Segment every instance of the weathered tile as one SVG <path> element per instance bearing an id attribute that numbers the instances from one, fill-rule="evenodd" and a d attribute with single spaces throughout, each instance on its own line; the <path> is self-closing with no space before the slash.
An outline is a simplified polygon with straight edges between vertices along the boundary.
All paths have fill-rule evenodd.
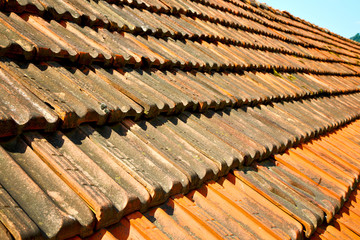
<path id="1" fill-rule="evenodd" d="M 15 200 L 6 200 L 5 204 L 11 206 L 8 210 L 9 216 L 5 213 L 3 216 L 7 222 L 2 221 L 5 225 L 10 224 L 14 224 L 14 220 L 16 221 L 15 225 L 9 226 L 15 235 L 26 237 L 36 237 L 40 234 L 38 228 L 42 231 L 47 238 L 64 238 L 73 236 L 80 233 L 80 224 L 73 218 L 57 207 L 57 206 L 51 199 L 25 172 L 11 157 L 1 146 L 0 150 L 1 154 L 0 159 L 0 164 L 2 169 L 7 169 L 7 175 L 1 174 L 0 177 L 0 184 L 6 189 L 6 192 Z M 23 217 L 24 213 L 20 210 L 14 211 L 14 208 L 18 210 L 20 206 L 32 220 L 27 217 Z M 9 199 L 8 195 L 5 194 L 5 199 Z M 5 190 L 2 190 L 4 194 Z"/>
<path id="2" fill-rule="evenodd" d="M 305 228 L 305 236 L 308 237 L 312 235 L 317 228 L 322 222 L 324 218 L 324 214 L 322 210 L 310 202 L 306 201 L 306 199 L 276 179 L 271 177 L 260 171 L 258 172 L 253 168 L 243 168 L 243 169 L 234 171 L 235 176 L 258 192 L 267 199 L 278 206 L 281 209 L 287 213 L 301 223 Z M 270 178 L 273 181 L 269 181 Z"/>
<path id="3" fill-rule="evenodd" d="M 98 25 L 103 26 L 109 24 L 109 21 L 105 13 L 103 13 L 97 6 L 100 4 L 96 4 L 93 0 L 89 2 L 85 0 L 66 0 L 65 2 L 75 10 L 80 16 L 82 21 L 86 24 L 91 26 L 95 25 L 96 26 Z M 76 22 L 75 18 L 73 21 Z M 75 17 L 74 14 L 73 17 Z"/>
<path id="4" fill-rule="evenodd" d="M 212 134 L 224 142 L 228 144 L 233 148 L 237 150 L 243 155 L 246 160 L 246 164 L 250 164 L 254 159 L 259 159 L 265 150 L 265 148 L 254 142 L 254 141 L 230 127 L 220 120 L 217 120 L 211 116 L 215 112 L 212 112 L 207 115 L 198 114 L 194 115 L 185 112 L 183 116 L 190 119 L 192 121 L 196 122 L 196 124 L 200 125 Z"/>
<path id="5" fill-rule="evenodd" d="M 97 75 L 101 77 L 109 84 L 144 108 L 144 114 L 149 117 L 153 117 L 157 115 L 162 111 L 170 111 L 170 108 L 175 108 L 175 103 L 152 87 L 144 83 L 137 78 L 141 76 L 140 73 L 135 70 L 126 70 L 128 71 L 120 70 L 116 71 L 111 69 L 106 70 L 99 67 L 95 67 L 95 71 Z"/>
<path id="6" fill-rule="evenodd" d="M 63 37 L 64 35 L 67 36 L 68 32 L 58 23 L 56 21 L 46 22 L 43 18 L 28 14 L 21 15 L 21 17 L 26 23 L 37 31 L 45 35 L 47 40 L 55 43 L 63 51 L 68 53 L 68 56 L 63 56 L 68 58 L 69 60 L 74 61 L 87 58 L 87 61 L 91 61 L 90 59 L 90 55 L 85 53 L 89 53 L 89 48 L 83 48 L 79 49 L 80 43 L 79 39 L 75 37 L 70 32 L 69 34 L 68 39 Z M 83 52 L 82 56 L 80 56 L 80 52 Z"/>
<path id="7" fill-rule="evenodd" d="M 153 89 L 164 96 L 164 98 L 168 99 L 166 102 L 169 107 L 170 108 L 166 112 L 171 113 L 175 112 L 176 113 L 184 111 L 185 107 L 187 107 L 189 103 L 188 102 L 177 89 L 170 85 L 165 81 L 160 78 L 159 78 L 154 74 L 155 69 L 153 69 L 154 71 L 133 71 L 129 72 L 130 75 L 137 79 L 137 81 L 141 82 L 146 85 Z"/>
<path id="8" fill-rule="evenodd" d="M 38 133 L 32 132 L 28 132 L 23 135 L 26 142 L 43 161 L 71 188 L 86 202 L 95 214 L 97 221 L 96 228 L 106 227 L 118 221 L 122 215 L 122 209 L 117 208 L 101 190 L 101 187 L 96 186 L 89 177 L 74 164 L 70 155 L 64 155 L 46 140 L 43 136 Z"/>
<path id="9" fill-rule="evenodd" d="M 99 230 L 92 238 L 109 239 L 130 237 L 139 238 L 238 238 L 255 239 L 302 238 L 303 227 L 308 237 L 325 217 L 329 222 L 357 184 L 360 167 L 357 128 L 324 137 L 317 141 L 307 142 L 359 118 L 359 80 L 355 76 L 360 69 L 357 60 L 360 47 L 284 12 L 277 11 L 254 1 L 228 1 L 208 0 L 194 1 L 124 0 L 76 1 L 22 0 L 5 2 L 0 0 L 0 6 L 7 14 L 0 14 L 0 55 L 18 59 L 19 64 L 6 60 L 2 61 L 0 92 L 2 105 L 0 112 L 0 137 L 18 135 L 24 130 L 62 130 L 53 133 L 27 132 L 22 137 L 3 144 L 6 164 L 11 164 L 9 175 L 14 177 L 10 180 L 0 174 L 4 198 L 15 200 L 18 205 L 7 210 L 24 215 L 23 219 L 0 218 L 0 237 L 4 225 L 13 236 L 37 236 L 41 231 L 49 236 L 66 237 L 61 231 L 71 225 L 72 235 L 88 236 L 97 218 L 97 228 L 120 221 L 111 231 Z M 319 227 L 315 237 L 328 239 L 337 236 L 355 238 L 357 211 L 354 205 L 345 204 L 345 210 L 335 217 L 334 228 Z M 225 175 L 232 169 L 270 156 L 306 141 L 305 146 L 274 157 L 278 160 L 256 164 L 256 170 L 245 176 L 247 184 L 231 175 L 203 186 L 204 182 Z M 62 221 L 43 224 L 40 220 L 47 207 Z M 146 214 L 135 213 L 120 220 L 121 216 L 165 202 L 162 206 Z M 28 224 L 28 233 L 10 224 L 17 220 L 19 225 Z M 202 186 L 186 196 L 169 197 Z M 30 205 L 37 200 L 44 202 L 45 208 Z M 99 125 L 116 123 L 101 127 L 86 125 L 91 122 Z M 33 190 L 27 195 L 20 194 L 29 189 Z M 239 177 L 245 171 L 237 169 Z M 74 206 L 80 211 L 72 214 Z M 53 194 L 61 191 L 61 198 Z M 342 236 L 338 229 L 346 229 Z M 17 189 L 18 182 L 25 183 Z M 23 199 L 33 197 L 28 203 Z M 87 205 L 95 214 L 94 218 Z"/>
<path id="10" fill-rule="evenodd" d="M 34 94 L 46 104 L 50 106 L 58 115 L 63 122 L 62 127 L 67 128 L 74 127 L 83 122 L 90 122 L 94 121 L 100 124 L 105 123 L 108 114 L 101 108 L 101 104 L 93 97 L 74 85 L 67 76 L 58 71 L 55 67 L 45 63 L 38 65 L 9 62 L 6 66 L 9 70 L 13 72 L 19 82 L 30 90 Z"/>
<path id="11" fill-rule="evenodd" d="M 39 239 L 43 239 L 42 232 L 29 216 L 25 212 L 3 187 L 4 186 L 0 185 L 0 194 L 1 198 L 0 205 L 2 209 L 0 213 L 0 220 L 2 225 L 10 232 L 12 236 L 18 239 L 24 239 L 28 238 Z M 8 233 L 3 233 L 7 237 L 8 237 Z"/>
<path id="12" fill-rule="evenodd" d="M 274 112 L 274 107 L 268 106 L 262 106 L 262 105 L 257 107 L 251 108 L 247 108 L 246 110 L 249 114 L 258 119 L 261 119 L 262 122 L 270 122 L 270 124 L 277 126 L 283 129 L 283 130 L 288 133 L 284 136 L 292 138 L 293 142 L 292 141 L 292 146 L 304 141 L 306 137 L 307 137 L 305 132 L 303 130 L 296 127 L 295 124 L 292 124 L 293 120 L 290 118 L 284 118 Z"/>
<path id="13" fill-rule="evenodd" d="M 244 222 L 240 222 L 236 221 L 236 217 L 234 218 L 229 214 L 216 205 L 216 203 L 211 202 L 209 199 L 197 191 L 193 191 L 186 196 L 191 200 L 201 209 L 208 214 L 218 222 L 225 228 L 234 235 L 228 237 L 236 237 L 241 236 L 242 239 L 256 239 L 257 234 L 252 231 L 251 227 L 248 227 L 247 224 L 252 224 L 249 220 L 246 225 L 246 219 L 245 217 Z M 263 232 L 260 229 L 261 234 Z M 234 211 L 234 216 L 236 213 Z"/>
<path id="14" fill-rule="evenodd" d="M 127 213 L 139 208 L 146 209 L 150 201 L 150 196 L 144 185 L 136 180 L 118 164 L 116 159 L 98 146 L 78 128 L 75 129 L 64 133 L 65 134 L 59 133 L 49 135 L 45 135 L 48 141 L 58 148 L 61 151 L 71 156 L 84 169 L 90 173 L 94 181 L 96 180 L 103 190 L 107 189 L 107 193 L 110 198 L 119 205 L 126 204 L 123 212 Z M 127 195 L 129 202 L 123 202 L 123 194 Z M 112 189 L 118 189 L 118 192 L 113 192 Z"/>
<path id="15" fill-rule="evenodd" d="M 124 214 L 137 210 L 141 208 L 141 204 L 145 204 L 148 197 L 147 192 L 135 181 L 131 177 L 124 173 L 120 177 L 119 175 L 114 179 L 104 171 L 91 159 L 63 134 L 59 132 L 45 135 L 46 139 L 63 154 L 67 156 L 77 165 L 92 181 L 111 201 L 118 210 Z M 132 191 L 129 189 L 135 189 Z M 138 193 L 141 196 L 137 196 Z M 134 190 L 137 188 L 138 191 Z M 74 136 L 73 132 L 72 136 Z"/>
<path id="16" fill-rule="evenodd" d="M 0 54 L 3 55 L 11 55 L 22 54 L 26 59 L 33 58 L 35 55 L 35 51 L 36 45 L 28 39 L 23 37 L 21 33 L 22 32 L 20 32 L 10 25 L 9 26 L 8 20 L 5 16 L 1 14 L 0 17 L 0 31 L 1 37 L 0 50 Z"/>
<path id="17" fill-rule="evenodd" d="M 128 65 L 138 68 L 142 63 L 141 55 L 135 53 L 129 49 L 126 48 L 120 36 L 117 32 L 113 32 L 113 33 L 104 28 L 98 28 L 97 31 L 99 34 L 99 38 L 102 37 L 107 44 L 106 45 L 112 52 L 114 59 L 113 63 L 115 67 L 120 66 Z"/>
<path id="18" fill-rule="evenodd" d="M 195 200 L 196 203 L 199 202 L 199 205 L 206 210 L 206 205 L 215 206 L 220 213 L 226 214 L 230 227 L 234 228 L 234 223 L 243 227 L 247 230 L 248 234 L 246 235 L 252 235 L 257 239 L 276 239 L 277 237 L 275 233 L 268 229 L 265 225 L 260 222 L 252 215 L 247 214 L 241 207 L 236 204 L 230 199 L 214 189 L 205 186 L 190 194 L 190 198 Z M 205 197 L 206 201 L 203 200 Z"/>
<path id="19" fill-rule="evenodd" d="M 92 212 L 88 207 L 85 201 L 84 201 L 60 178 L 51 170 L 21 138 L 17 138 L 7 142 L 3 142 L 1 145 L 14 160 L 51 199 L 61 209 L 69 215 L 73 217 L 81 224 L 80 233 L 81 236 L 86 236 L 91 234 L 95 225 L 95 218 Z"/>
<path id="20" fill-rule="evenodd" d="M 114 88 L 112 86 L 90 69 L 84 67 L 80 69 L 74 67 L 66 68 L 55 62 L 48 62 L 53 67 L 60 73 L 67 77 L 74 85 L 79 87 L 84 92 L 91 96 L 99 102 L 101 103 L 100 106 L 104 111 L 108 113 L 107 122 L 117 122 L 126 117 L 135 117 L 136 119 L 140 117 L 144 109 L 132 100 Z"/>
<path id="21" fill-rule="evenodd" d="M 3 68 L 0 69 L 1 87 L 1 94 L 2 110 L 6 116 L 3 121 L 7 120 L 9 123 L 3 126 L 1 136 L 12 135 L 20 132 L 24 129 L 26 130 L 44 129 L 48 131 L 56 129 L 58 122 L 58 118 L 56 114 L 25 87 L 19 82 L 17 78 Z M 11 124 L 11 119 L 14 123 Z M 10 126 L 13 127 L 9 129 Z"/>
<path id="22" fill-rule="evenodd" d="M 309 180 L 320 186 L 325 188 L 335 196 L 340 196 L 344 200 L 346 199 L 350 189 L 346 187 L 343 183 L 338 181 L 337 179 L 330 175 L 325 171 L 311 165 L 298 156 L 292 153 L 286 153 L 279 155 L 275 155 L 275 159 L 283 165 L 294 171 L 299 174 L 305 177 Z"/>
<path id="23" fill-rule="evenodd" d="M 213 179 L 217 176 L 219 171 L 214 162 L 204 156 L 195 149 L 194 149 L 185 141 L 178 140 L 175 134 L 169 135 L 157 130 L 157 128 L 149 123 L 143 121 L 135 123 L 130 120 L 121 121 L 127 128 L 150 146 L 156 151 L 157 151 L 166 159 L 188 177 L 191 190 L 198 187 L 206 181 Z"/>
<path id="24" fill-rule="evenodd" d="M 177 75 L 178 75 L 181 81 L 187 81 L 183 79 L 189 79 L 187 80 L 191 81 L 195 83 L 192 85 L 198 86 L 198 88 L 194 88 L 200 95 L 200 99 L 203 99 L 205 94 L 206 100 L 205 102 L 201 102 L 199 103 L 200 107 L 199 111 L 205 111 L 209 108 L 215 109 L 222 108 L 229 104 L 230 104 L 230 102 L 228 98 L 222 93 L 221 93 L 210 84 L 209 85 L 205 79 L 205 81 L 201 79 L 201 73 L 191 72 L 179 71 Z"/>
<path id="25" fill-rule="evenodd" d="M 290 217 L 268 201 L 264 199 L 252 189 L 236 180 L 235 184 L 226 179 L 221 179 L 215 184 L 208 184 L 209 188 L 221 194 L 225 197 L 232 200 L 234 202 L 246 212 L 251 215 L 256 219 L 264 226 L 269 230 L 276 235 L 281 238 L 292 238 L 294 239 L 298 237 L 302 234 L 302 226 L 294 219 Z M 231 179 L 231 173 L 227 177 Z"/>
<path id="26" fill-rule="evenodd" d="M 231 127 L 237 130 L 245 135 L 261 146 L 265 147 L 266 150 L 263 155 L 262 158 L 266 158 L 272 154 L 276 153 L 278 151 L 277 146 L 281 145 L 280 144 L 276 139 L 265 133 L 260 129 L 254 128 L 256 127 L 250 128 L 249 127 L 248 123 L 241 118 L 235 113 L 237 111 L 231 111 L 230 109 L 226 109 L 226 110 L 213 115 L 216 118 L 220 119 L 230 126 Z"/>
<path id="27" fill-rule="evenodd" d="M 252 127 L 264 132 L 267 136 L 271 137 L 275 140 L 270 142 L 276 146 L 277 146 L 277 151 L 281 152 L 292 145 L 295 141 L 295 137 L 291 135 L 287 132 L 280 126 L 273 124 L 269 121 L 267 121 L 263 118 L 256 118 L 256 115 L 252 115 L 248 110 L 251 108 L 245 107 L 236 110 L 232 110 L 231 113 L 248 126 Z"/>
<path id="28" fill-rule="evenodd" d="M 78 12 L 70 5 L 65 1 L 57 1 L 41 0 L 41 4 L 50 12 L 51 12 L 53 16 L 64 17 L 65 17 L 69 18 L 70 16 L 69 15 L 75 19 L 80 17 Z"/>
<path id="29" fill-rule="evenodd" d="M 11 234 L 7 228 L 6 230 L 6 228 L 0 221 L 0 238 L 6 240 L 12 240 L 13 238 Z"/>
<path id="30" fill-rule="evenodd" d="M 186 104 L 185 109 L 193 111 L 199 110 L 201 111 L 205 109 L 210 105 L 211 100 L 209 96 L 210 92 L 209 92 L 198 82 L 193 80 L 192 78 L 188 77 L 179 70 L 175 71 L 165 71 L 167 72 L 153 70 L 152 73 L 177 89 L 179 95 L 184 99 Z"/>
<path id="31" fill-rule="evenodd" d="M 326 213 L 326 220 L 329 224 L 335 214 L 341 207 L 341 201 L 325 191 L 312 182 L 307 180 L 284 166 L 279 166 L 278 162 L 266 161 L 258 164 L 256 168 L 260 171 L 266 172 L 268 176 L 276 178 L 287 185 L 292 189 L 296 191 L 308 201 L 312 202 L 313 204 L 317 206 Z"/>
<path id="32" fill-rule="evenodd" d="M 79 128 L 93 141 L 101 148 L 112 156 L 117 162 L 121 166 L 138 181 L 144 185 L 152 198 L 150 204 L 155 205 L 166 200 L 166 198 L 170 195 L 184 191 L 189 188 L 189 180 L 184 174 L 171 164 L 158 153 L 141 140 L 124 126 L 121 123 L 111 128 L 109 127 L 100 127 L 95 130 L 85 124 Z"/>
<path id="33" fill-rule="evenodd" d="M 244 159 L 243 155 L 236 150 L 225 143 L 213 135 L 209 132 L 202 126 L 197 125 L 194 121 L 192 121 L 186 117 L 182 118 L 171 117 L 166 119 L 162 117 L 159 117 L 151 121 L 151 123 L 161 130 L 163 128 L 173 131 L 176 135 L 182 138 L 199 151 L 207 157 L 212 159 L 218 166 L 222 174 L 228 172 L 231 168 L 236 167 L 243 163 Z"/>

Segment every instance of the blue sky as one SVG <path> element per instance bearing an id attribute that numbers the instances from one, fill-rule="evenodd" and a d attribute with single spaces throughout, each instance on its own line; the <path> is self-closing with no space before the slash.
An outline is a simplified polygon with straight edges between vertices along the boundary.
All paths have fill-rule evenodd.
<path id="1" fill-rule="evenodd" d="M 274 8 L 287 11 L 295 16 L 299 17 L 319 26 L 326 28 L 342 36 L 349 38 L 360 32 L 360 0 L 259 0 L 259 2 L 265 3 Z"/>

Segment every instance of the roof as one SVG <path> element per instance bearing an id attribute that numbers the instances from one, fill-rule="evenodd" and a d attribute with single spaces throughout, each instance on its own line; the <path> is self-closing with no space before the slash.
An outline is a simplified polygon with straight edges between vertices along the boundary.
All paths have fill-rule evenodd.
<path id="1" fill-rule="evenodd" d="M 144 239 L 148 237 L 154 239 L 301 239 L 304 231 L 306 237 L 312 235 L 311 239 L 358 239 L 360 235 L 358 228 L 359 221 L 358 208 L 358 176 L 359 162 L 346 153 L 345 149 L 355 145 L 353 141 L 359 137 L 351 134 L 360 126 L 357 121 L 346 127 L 296 148 L 291 149 L 282 154 L 278 154 L 268 160 L 238 169 L 215 181 L 209 181 L 201 187 L 186 194 L 179 194 L 172 197 L 163 204 L 144 213 L 136 212 L 126 216 L 117 224 L 105 230 L 100 231 L 90 239 Z M 351 150 L 358 152 L 360 149 L 358 145 Z M 333 142 L 341 140 L 340 145 Z"/>
<path id="2" fill-rule="evenodd" d="M 255 239 L 283 238 L 300 239 L 306 237 L 325 239 L 348 236 L 351 240 L 357 233 L 358 210 L 356 200 L 360 167 L 359 163 L 360 65 L 360 45 L 298 18 L 254 1 L 210 0 L 193 1 L 181 0 L 96 1 L 0 0 L 0 169 L 0 239 L 123 238 L 127 237 L 150 238 L 238 238 L 244 236 Z"/>

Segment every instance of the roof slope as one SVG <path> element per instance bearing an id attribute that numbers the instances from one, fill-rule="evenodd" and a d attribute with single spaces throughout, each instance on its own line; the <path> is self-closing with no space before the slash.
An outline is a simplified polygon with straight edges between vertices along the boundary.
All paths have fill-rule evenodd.
<path id="1" fill-rule="evenodd" d="M 301 239 L 304 230 L 306 238 L 314 233 L 311 239 L 358 239 L 360 235 L 358 228 L 359 221 L 358 208 L 358 186 L 359 161 L 347 155 L 345 150 L 352 146 L 352 151 L 359 152 L 360 146 L 353 141 L 358 141 L 360 135 L 354 133 L 359 127 L 359 120 L 345 128 L 296 148 L 290 149 L 285 153 L 276 155 L 272 158 L 248 167 L 241 168 L 215 181 L 210 181 L 200 188 L 185 195 L 180 194 L 172 197 L 163 204 L 144 213 L 136 212 L 125 217 L 119 223 L 105 230 L 100 231 L 90 239 L 146 239 L 146 237 L 154 239 Z M 345 185 L 349 185 L 353 192 L 342 193 L 349 196 L 345 204 L 341 195 Z M 337 140 L 342 142 L 334 144 Z"/>
<path id="2" fill-rule="evenodd" d="M 20 92 L 5 100 L 2 121 L 4 126 L 13 126 L 0 132 L 2 136 L 13 135 L 26 129 L 40 129 L 53 130 L 60 126 L 64 128 L 72 128 L 84 122 L 95 122 L 100 125 L 109 122 L 117 122 L 126 117 L 153 117 L 162 112 L 178 113 L 184 110 L 203 111 L 209 108 L 219 109 L 228 106 L 238 107 L 244 104 L 252 105 L 282 99 L 292 99 L 309 95 L 358 91 L 359 56 L 360 48 L 349 40 L 342 39 L 310 26 L 302 21 L 297 21 L 269 10 L 256 8 L 248 4 L 224 2 L 169 1 L 165 5 L 160 1 L 145 3 L 130 2 L 115 3 L 103 1 L 84 1 L 65 1 L 60 4 L 55 1 L 10 1 L 3 4 L 4 13 L 0 14 L 3 44 L 0 52 L 9 58 L 2 59 L 1 74 L 7 81 L 7 85 L 2 84 L 3 91 Z M 28 61 L 15 62 L 8 57 L 21 60 L 25 57 Z M 265 73 L 280 73 L 275 76 Z"/>
<path id="3" fill-rule="evenodd" d="M 7 170 L 0 173 L 0 214 L 0 238 L 53 238 L 62 239 L 76 236 L 88 237 L 99 230 L 121 222 L 128 231 L 132 227 L 126 221 L 137 211 L 145 212 L 161 204 L 177 201 L 175 196 L 222 183 L 229 177 L 256 190 L 258 194 L 254 201 L 270 201 L 282 210 L 272 208 L 280 217 L 275 231 L 268 221 L 260 224 L 264 234 L 260 237 L 275 236 L 294 238 L 308 237 L 315 233 L 322 222 L 331 220 L 356 187 L 359 175 L 358 166 L 358 136 L 355 130 L 344 131 L 360 117 L 360 45 L 290 15 L 255 2 L 225 1 L 150 0 L 134 1 L 87 1 L 14 0 L 0 2 L 0 168 Z M 285 197 L 274 178 L 260 175 L 266 180 L 259 180 L 257 169 L 274 169 L 275 178 L 281 178 L 278 161 L 291 170 L 287 176 L 308 190 L 288 190 Z M 307 144 L 310 152 L 301 149 L 302 144 L 339 129 L 336 136 L 346 135 L 347 140 L 338 137 L 322 138 L 321 143 L 337 145 L 335 149 Z M 333 199 L 326 206 L 319 203 L 314 207 L 313 201 L 328 198 L 329 192 Z M 284 221 L 290 221 L 295 229 L 282 229 Z M 304 207 L 302 212 L 293 209 L 288 201 Z M 267 183 L 273 187 L 259 191 L 259 185 Z M 244 230 L 234 228 L 230 232 L 235 236 Z M 319 214 L 313 217 L 303 216 L 310 211 Z M 297 159 L 302 159 L 308 168 L 304 168 Z M 283 155 L 285 150 L 299 147 Z"/>

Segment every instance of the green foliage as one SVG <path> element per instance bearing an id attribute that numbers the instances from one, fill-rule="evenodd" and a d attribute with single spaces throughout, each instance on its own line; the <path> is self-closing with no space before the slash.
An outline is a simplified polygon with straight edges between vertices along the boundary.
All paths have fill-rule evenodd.
<path id="1" fill-rule="evenodd" d="M 289 74 L 287 78 L 288 78 L 290 81 L 295 82 L 296 78 L 297 77 L 295 77 L 291 74 Z"/>
<path id="2" fill-rule="evenodd" d="M 273 74 L 278 77 L 282 78 L 282 77 L 275 69 L 274 67 L 273 70 Z"/>
<path id="3" fill-rule="evenodd" d="M 350 38 L 351 39 L 355 41 L 360 42 L 360 33 L 357 33 L 356 35 Z"/>

